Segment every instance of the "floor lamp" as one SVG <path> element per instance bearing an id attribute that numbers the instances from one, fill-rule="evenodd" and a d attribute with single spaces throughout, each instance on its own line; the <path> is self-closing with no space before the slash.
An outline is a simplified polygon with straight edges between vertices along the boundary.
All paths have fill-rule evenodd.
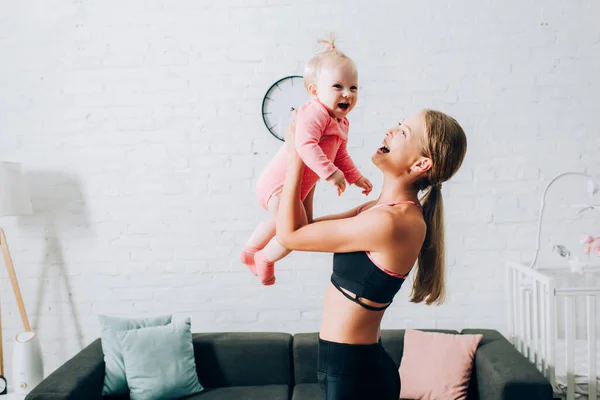
<path id="1" fill-rule="evenodd" d="M 39 341 L 36 334 L 31 330 L 9 249 L 4 230 L 0 228 L 0 247 L 16 299 L 23 325 L 24 332 L 17 334 L 13 354 L 13 378 L 15 393 L 28 394 L 43 378 L 43 369 Z M 0 162 L 0 217 L 26 215 L 32 212 L 31 202 L 28 189 L 19 163 L 5 162 Z M 2 347 L 2 329 L 0 320 L 0 377 L 0 385 L 4 386 L 4 393 L 6 393 L 6 380 L 4 376 L 4 363 Z"/>

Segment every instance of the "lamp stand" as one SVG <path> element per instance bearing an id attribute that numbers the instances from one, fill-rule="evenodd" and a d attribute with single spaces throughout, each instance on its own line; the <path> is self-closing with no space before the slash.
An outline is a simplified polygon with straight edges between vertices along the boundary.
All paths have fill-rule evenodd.
<path id="1" fill-rule="evenodd" d="M 1 309 L 0 311 L 0 395 L 4 395 L 7 393 L 8 389 L 8 384 L 6 379 L 4 375 L 3 348 L 2 334 L 1 313 Z"/>
<path id="2" fill-rule="evenodd" d="M 25 332 L 30 332 L 31 328 L 29 323 L 21 293 L 10 253 L 4 230 L 0 227 L 0 246 L 2 250 L 5 262 L 14 292 L 24 328 Z"/>
<path id="3" fill-rule="evenodd" d="M 16 299 L 25 331 L 17 335 L 13 357 L 13 367 L 15 370 L 15 393 L 26 394 L 42 380 L 43 376 L 43 371 L 40 348 L 35 333 L 31 332 L 31 328 L 28 319 L 9 249 L 4 230 L 0 228 L 0 245 Z M 2 331 L 0 316 L 0 394 L 6 394 L 8 384 L 4 375 L 4 368 L 3 351 L 1 329 Z M 19 339 L 25 337 L 24 341 Z"/>

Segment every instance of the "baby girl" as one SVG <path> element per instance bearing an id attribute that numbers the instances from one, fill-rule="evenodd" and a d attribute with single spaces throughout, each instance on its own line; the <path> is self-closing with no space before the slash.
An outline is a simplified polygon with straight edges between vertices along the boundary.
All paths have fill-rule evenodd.
<path id="1" fill-rule="evenodd" d="M 305 165 L 301 195 L 308 221 L 312 221 L 312 201 L 315 185 L 319 179 L 324 179 L 335 187 L 339 196 L 345 190 L 347 182 L 363 189 L 362 193 L 368 195 L 372 189 L 372 183 L 360 173 L 347 152 L 347 143 L 349 122 L 346 117 L 354 107 L 357 101 L 358 81 L 355 63 L 334 46 L 334 40 L 321 41 L 327 45 L 327 49 L 313 57 L 305 66 L 304 81 L 310 99 L 297 110 L 295 144 L 299 154 Z M 240 255 L 241 260 L 260 280 L 263 285 L 275 284 L 274 263 L 291 252 L 279 244 L 276 238 L 275 221 L 278 210 L 281 191 L 285 177 L 288 157 L 286 149 L 283 145 L 274 158 L 267 166 L 257 181 L 257 195 L 260 205 L 270 213 L 271 218 L 259 224 L 248 240 Z"/>

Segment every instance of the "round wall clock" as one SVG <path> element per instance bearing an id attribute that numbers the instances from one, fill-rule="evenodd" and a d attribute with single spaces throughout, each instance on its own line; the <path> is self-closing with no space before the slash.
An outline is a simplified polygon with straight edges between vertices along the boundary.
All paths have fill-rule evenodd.
<path id="1" fill-rule="evenodd" d="M 279 140 L 284 141 L 285 134 L 285 130 L 291 119 L 291 111 L 298 108 L 304 103 L 309 100 L 308 94 L 305 88 L 302 76 L 293 75 L 285 77 L 275 82 L 267 91 L 263 99 L 262 106 L 262 114 L 263 120 L 267 128 L 272 135 Z"/>

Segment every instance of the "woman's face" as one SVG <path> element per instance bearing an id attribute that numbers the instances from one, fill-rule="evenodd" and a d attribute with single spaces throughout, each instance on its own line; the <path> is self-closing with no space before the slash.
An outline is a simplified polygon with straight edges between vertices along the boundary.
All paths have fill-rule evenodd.
<path id="1" fill-rule="evenodd" d="M 424 143 L 425 121 L 423 113 L 419 112 L 400 122 L 398 126 L 386 130 L 384 139 L 382 145 L 372 157 L 373 163 L 384 172 L 390 172 L 397 175 L 407 172 L 416 162 L 424 158 L 422 149 Z"/>

